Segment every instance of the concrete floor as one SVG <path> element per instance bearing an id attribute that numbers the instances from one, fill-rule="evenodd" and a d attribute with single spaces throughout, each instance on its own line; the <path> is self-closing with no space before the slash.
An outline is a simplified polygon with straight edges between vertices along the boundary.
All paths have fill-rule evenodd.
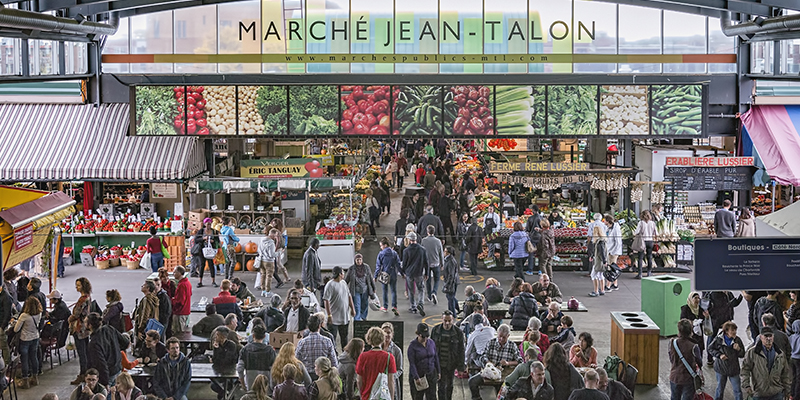
<path id="1" fill-rule="evenodd" d="M 590 312 L 571 313 L 577 333 L 588 330 L 594 337 L 600 363 L 609 354 L 611 321 L 610 311 L 639 311 L 641 302 L 641 281 L 632 279 L 633 274 L 623 274 L 619 281 L 620 290 L 593 299 L 587 295 L 591 288 L 591 281 L 578 272 L 556 272 L 554 280 L 560 287 L 566 298 L 573 295 L 586 305 Z M 130 271 L 119 267 L 107 270 L 78 266 L 67 266 L 65 279 L 60 280 L 58 286 L 70 304 L 79 298 L 73 287 L 74 279 L 83 276 L 89 278 L 93 285 L 95 295 L 101 307 L 105 306 L 104 291 L 115 287 L 120 291 L 126 311 L 134 310 L 135 299 L 143 297 L 139 290 L 141 282 L 150 274 L 144 270 Z M 44 365 L 39 387 L 18 391 L 20 400 L 38 400 L 46 392 L 56 392 L 61 399 L 68 399 L 73 387 L 68 384 L 78 373 L 78 362 L 74 358 L 67 363 L 62 349 L 63 365 L 57 365 L 51 371 L 48 363 Z M 669 399 L 669 361 L 667 355 L 668 340 L 663 337 L 660 341 L 659 366 L 659 384 L 654 386 L 637 386 L 635 397 L 639 399 Z M 484 280 L 488 277 L 496 277 L 506 289 L 514 277 L 511 271 L 489 271 L 480 267 L 478 277 L 464 276 L 458 290 L 462 292 L 467 283 L 482 289 Z M 421 317 L 405 312 L 408 303 L 401 292 L 398 299 L 398 308 L 401 312 L 399 319 L 404 322 L 404 336 L 407 343 L 415 336 L 414 331 Z M 400 200 L 400 194 L 392 193 L 394 214 L 382 217 L 382 227 L 378 229 L 378 237 L 392 235 Z M 193 383 L 188 396 L 190 400 L 215 399 L 215 394 L 210 389 L 208 384 Z M 427 317 L 424 321 L 431 325 L 438 323 L 438 316 L 447 306 L 442 303 L 426 306 Z M 367 263 L 373 266 L 379 247 L 376 242 L 368 241 L 361 250 Z M 193 288 L 193 298 L 198 299 L 203 296 L 211 298 L 219 291 L 209 285 L 209 280 L 207 275 L 204 288 Z M 466 380 L 456 380 L 454 398 L 458 400 L 470 398 Z M 739 333 L 743 334 L 747 312 L 745 302 L 736 309 L 735 322 L 740 326 Z M 712 367 L 704 367 L 707 380 L 707 392 L 713 395 L 715 385 L 714 374 Z M 291 278 L 297 278 L 300 274 L 300 260 L 289 260 L 288 267 Z M 368 320 L 395 320 L 391 313 L 370 312 Z M 255 273 L 235 273 L 248 283 L 254 282 Z M 403 386 L 406 400 L 410 398 L 408 381 L 404 379 Z M 484 399 L 494 398 L 494 393 L 487 390 L 482 393 Z M 190 318 L 192 323 L 202 318 L 201 314 L 193 313 Z M 725 398 L 734 398 L 729 386 Z M 692 278 L 692 274 L 678 274 L 682 277 Z M 197 284 L 198 279 L 192 278 L 193 285 Z"/>

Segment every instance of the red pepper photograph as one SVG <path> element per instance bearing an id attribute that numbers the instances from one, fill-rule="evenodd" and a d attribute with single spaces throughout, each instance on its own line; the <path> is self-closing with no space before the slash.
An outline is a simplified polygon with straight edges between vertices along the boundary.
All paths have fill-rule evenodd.
<path id="1" fill-rule="evenodd" d="M 474 136 L 493 135 L 495 131 L 495 121 L 493 113 L 493 99 L 491 87 L 487 86 L 480 86 L 460 85 L 458 86 L 449 86 L 444 88 L 445 93 L 443 106 L 445 127 L 445 134 L 456 136 Z"/>
<path id="2" fill-rule="evenodd" d="M 385 136 L 390 134 L 391 125 L 390 104 L 392 92 L 390 86 L 357 86 L 343 85 L 340 90 L 341 102 L 341 114 L 340 123 L 343 135 L 372 135 Z"/>

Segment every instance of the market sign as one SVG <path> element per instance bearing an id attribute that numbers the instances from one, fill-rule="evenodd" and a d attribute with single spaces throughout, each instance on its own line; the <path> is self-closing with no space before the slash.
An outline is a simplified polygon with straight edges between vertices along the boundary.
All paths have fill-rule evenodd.
<path id="1" fill-rule="evenodd" d="M 516 175 L 501 174 L 496 177 L 501 181 L 513 184 L 521 184 L 527 187 L 536 188 L 540 188 L 559 187 L 565 184 L 580 183 L 587 183 L 593 181 L 594 178 L 590 175 L 571 175 L 547 177 L 543 176 L 537 177 L 522 176 Z"/>
<path id="2" fill-rule="evenodd" d="M 241 171 L 240 176 L 244 178 L 299 178 L 310 177 L 315 178 L 322 177 L 324 172 L 319 161 L 305 158 L 298 158 L 294 159 L 278 159 L 244 160 L 241 161 Z"/>
<path id="3" fill-rule="evenodd" d="M 667 157 L 665 166 L 696 167 L 727 167 L 750 166 L 754 166 L 754 157 Z"/>
<path id="4" fill-rule="evenodd" d="M 783 238 L 774 237 L 765 239 L 751 238 L 716 238 L 712 239 L 700 238 L 695 239 L 695 290 L 702 291 L 740 290 L 755 291 L 797 289 L 800 285 L 800 238 Z"/>
<path id="5" fill-rule="evenodd" d="M 14 250 L 17 251 L 21 250 L 29 246 L 33 243 L 33 233 L 34 231 L 32 222 L 28 224 L 14 230 Z"/>
<path id="6" fill-rule="evenodd" d="M 489 164 L 489 173 L 495 173 L 518 172 L 574 172 L 589 171 L 589 163 L 561 163 L 539 162 L 526 162 L 522 163 L 500 162 L 491 161 Z"/>
<path id="7" fill-rule="evenodd" d="M 749 190 L 752 186 L 752 182 L 753 168 L 748 166 L 730 167 L 670 167 L 668 166 L 664 168 L 664 180 L 672 182 L 673 189 L 681 191 L 718 190 Z"/>
<path id="8" fill-rule="evenodd" d="M 319 161 L 322 166 L 333 166 L 334 164 L 333 155 L 329 154 L 325 155 L 311 155 L 305 156 L 315 159 Z"/>

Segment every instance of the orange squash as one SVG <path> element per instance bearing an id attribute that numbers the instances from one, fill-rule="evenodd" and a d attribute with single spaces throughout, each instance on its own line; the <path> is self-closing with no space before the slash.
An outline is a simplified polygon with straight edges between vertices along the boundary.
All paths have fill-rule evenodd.
<path id="1" fill-rule="evenodd" d="M 245 246 L 244 248 L 246 253 L 253 254 L 258 252 L 258 247 L 256 243 L 252 242 L 248 242 Z"/>
<path id="2" fill-rule="evenodd" d="M 242 251 L 242 247 L 241 243 L 237 243 L 235 246 L 235 252 L 240 253 Z"/>
<path id="3" fill-rule="evenodd" d="M 240 262 L 237 262 L 235 265 L 234 271 L 240 271 L 242 270 L 242 266 Z"/>
<path id="4" fill-rule="evenodd" d="M 250 260 L 248 260 L 246 265 L 247 271 L 254 272 L 256 271 L 254 264 L 254 260 L 252 259 Z"/>

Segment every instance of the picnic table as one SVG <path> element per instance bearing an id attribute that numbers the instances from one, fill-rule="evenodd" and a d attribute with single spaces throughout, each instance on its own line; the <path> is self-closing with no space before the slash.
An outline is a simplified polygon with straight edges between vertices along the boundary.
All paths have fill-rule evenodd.
<path id="1" fill-rule="evenodd" d="M 204 381 L 212 379 L 224 381 L 223 387 L 224 389 L 223 399 L 228 400 L 232 400 L 236 391 L 240 384 L 238 375 L 234 369 L 227 371 L 216 371 L 211 363 L 191 363 L 192 372 L 191 381 Z M 144 366 L 135 368 L 129 372 L 137 380 L 149 381 L 154 375 L 155 367 Z"/>
<path id="2" fill-rule="evenodd" d="M 493 322 L 501 319 L 508 318 L 512 318 L 508 313 L 510 305 L 505 303 L 496 303 L 489 305 L 486 311 L 486 315 L 490 322 Z M 567 301 L 562 301 L 560 310 L 563 312 L 588 312 L 588 310 L 584 304 L 579 301 L 579 305 L 577 310 L 572 310 L 567 307 Z M 539 308 L 546 311 L 547 310 L 542 307 Z"/>
<path id="3" fill-rule="evenodd" d="M 172 335 L 175 337 L 184 345 L 189 349 L 188 354 L 188 358 L 206 351 L 212 340 L 208 337 L 195 335 L 190 331 L 187 332 L 182 332 Z M 239 341 L 241 345 L 247 344 L 247 338 L 244 332 L 237 332 L 240 339 Z"/>

